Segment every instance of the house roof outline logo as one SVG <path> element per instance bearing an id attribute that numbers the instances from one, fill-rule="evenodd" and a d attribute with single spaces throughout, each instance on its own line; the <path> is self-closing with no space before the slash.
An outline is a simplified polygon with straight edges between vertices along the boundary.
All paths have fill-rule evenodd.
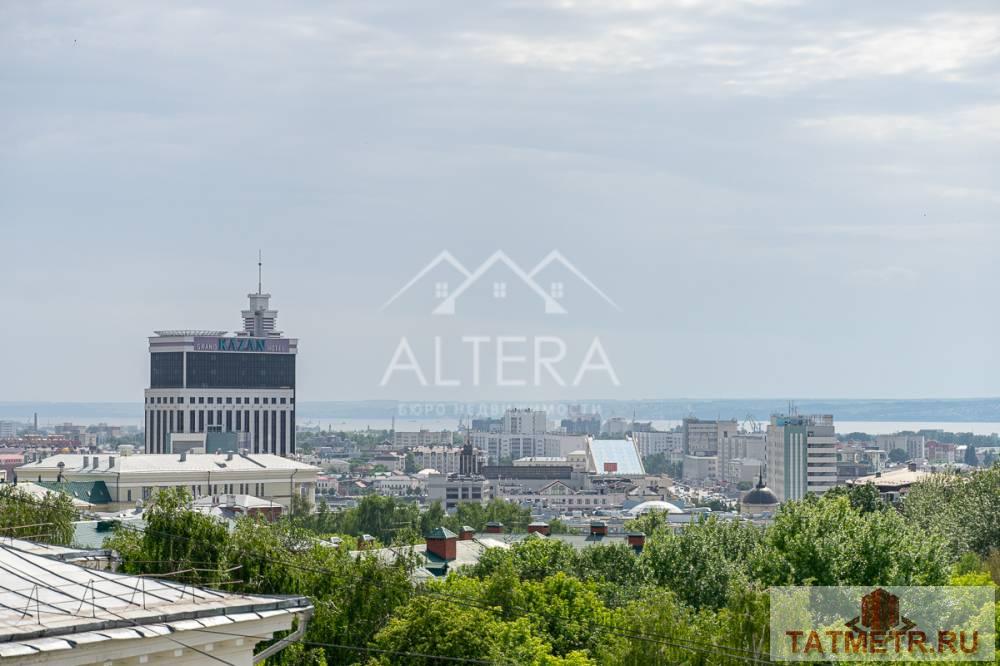
<path id="1" fill-rule="evenodd" d="M 908 631 L 917 625 L 899 612 L 899 597 L 880 587 L 861 597 L 860 608 L 861 614 L 853 618 L 844 624 L 856 633 L 899 631 L 904 632 Z"/>
<path id="2" fill-rule="evenodd" d="M 431 311 L 434 315 L 453 315 L 456 311 L 456 301 L 483 277 L 490 269 L 499 264 L 506 267 L 543 301 L 546 314 L 567 314 L 565 307 L 549 294 L 537 283 L 535 276 L 552 264 L 561 265 L 604 301 L 620 312 L 620 306 L 614 301 L 563 255 L 556 249 L 547 254 L 531 271 L 526 271 L 501 250 L 495 252 L 471 272 L 449 252 L 445 250 L 440 253 L 379 308 L 384 310 L 408 291 L 427 274 L 443 263 L 448 263 L 466 278 Z"/>

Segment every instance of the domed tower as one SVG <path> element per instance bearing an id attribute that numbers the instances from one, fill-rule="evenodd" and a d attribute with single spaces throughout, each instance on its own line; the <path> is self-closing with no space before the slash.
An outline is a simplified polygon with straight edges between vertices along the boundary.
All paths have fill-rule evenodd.
<path id="1" fill-rule="evenodd" d="M 740 511 L 741 515 L 753 516 L 767 513 L 771 513 L 778 508 L 780 502 L 776 494 L 766 486 L 763 480 L 762 466 L 761 468 L 759 480 L 755 487 L 746 493 L 743 497 L 741 501 Z"/>

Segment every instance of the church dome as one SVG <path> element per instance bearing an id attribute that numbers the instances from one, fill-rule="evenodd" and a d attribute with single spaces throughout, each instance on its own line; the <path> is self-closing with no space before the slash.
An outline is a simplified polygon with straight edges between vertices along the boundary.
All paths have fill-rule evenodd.
<path id="1" fill-rule="evenodd" d="M 746 493 L 741 500 L 741 510 L 745 511 L 756 508 L 773 508 L 780 504 L 780 501 L 775 493 L 765 485 L 761 474 L 759 480 L 755 487 Z"/>

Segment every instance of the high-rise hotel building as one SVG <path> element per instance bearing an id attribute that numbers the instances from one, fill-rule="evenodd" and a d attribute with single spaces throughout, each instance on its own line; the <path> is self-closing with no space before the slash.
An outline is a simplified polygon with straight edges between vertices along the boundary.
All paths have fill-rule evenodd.
<path id="1" fill-rule="evenodd" d="M 235 432 L 240 447 L 252 453 L 267 453 L 285 456 L 295 453 L 295 388 L 297 339 L 284 337 L 276 328 L 277 311 L 269 308 L 270 295 L 258 292 L 249 294 L 250 307 L 242 312 L 243 330 L 231 335 L 225 331 L 179 330 L 158 331 L 149 340 L 150 362 L 150 384 L 145 393 L 145 450 L 149 453 L 172 453 L 171 435 L 175 433 Z"/>

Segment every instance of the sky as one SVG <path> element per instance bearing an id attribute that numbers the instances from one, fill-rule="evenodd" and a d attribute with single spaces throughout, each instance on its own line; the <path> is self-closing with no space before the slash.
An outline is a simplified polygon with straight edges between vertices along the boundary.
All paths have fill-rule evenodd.
<path id="1" fill-rule="evenodd" d="M 137 401 L 148 384 L 148 335 L 169 328 L 237 329 L 263 253 L 263 283 L 286 334 L 299 338 L 298 391 L 301 400 L 505 400 L 681 397 L 878 398 L 997 396 L 1000 361 L 995 345 L 1000 142 L 1000 5 L 987 1 L 595 0 L 364 2 L 30 2 L 0 3 L 0 400 Z M 473 274 L 452 316 L 432 311 Z M 449 256 L 389 306 L 385 302 L 445 251 Z M 545 312 L 558 282 L 566 313 Z M 464 337 L 483 337 L 477 364 Z M 565 260 L 531 273 L 553 250 Z"/>

